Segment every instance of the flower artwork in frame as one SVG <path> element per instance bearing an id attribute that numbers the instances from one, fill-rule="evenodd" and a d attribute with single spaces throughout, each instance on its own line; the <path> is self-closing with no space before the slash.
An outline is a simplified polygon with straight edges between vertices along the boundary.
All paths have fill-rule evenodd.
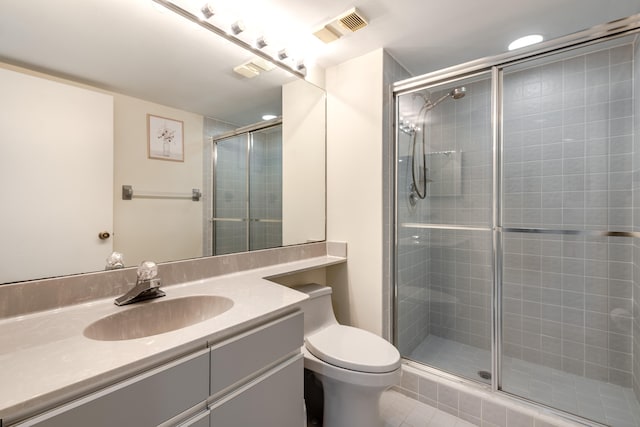
<path id="1" fill-rule="evenodd" d="M 148 144 L 148 157 L 151 159 L 157 159 L 184 162 L 184 144 L 183 137 L 184 135 L 183 122 L 163 117 L 147 114 Z"/>

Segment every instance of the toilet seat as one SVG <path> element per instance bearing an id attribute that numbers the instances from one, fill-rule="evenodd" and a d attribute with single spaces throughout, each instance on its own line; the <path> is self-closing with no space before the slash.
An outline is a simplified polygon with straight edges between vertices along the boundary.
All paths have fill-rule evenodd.
<path id="1" fill-rule="evenodd" d="M 340 325 L 331 325 L 305 338 L 305 345 L 308 351 L 319 359 L 336 366 L 355 371 L 371 373 L 384 373 L 394 371 L 400 367 L 400 356 L 398 350 L 388 342 L 373 333 L 357 328 Z"/>

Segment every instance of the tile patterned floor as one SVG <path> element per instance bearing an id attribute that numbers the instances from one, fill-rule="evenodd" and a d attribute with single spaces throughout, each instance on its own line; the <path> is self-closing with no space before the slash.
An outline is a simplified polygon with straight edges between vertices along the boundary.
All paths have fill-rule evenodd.
<path id="1" fill-rule="evenodd" d="M 383 393 L 380 404 L 381 412 L 385 427 L 474 427 L 474 425 L 426 404 L 417 401 L 398 392 L 392 390 L 388 390 Z M 308 423 L 306 427 L 320 427 L 319 424 Z"/>
<path id="2" fill-rule="evenodd" d="M 417 401 L 397 392 L 389 390 L 384 393 L 381 400 L 381 412 L 384 422 L 384 427 L 474 427 L 473 425 L 452 415 L 428 405 Z"/>
<path id="3" fill-rule="evenodd" d="M 503 366 L 503 387 L 505 391 L 603 423 L 616 427 L 640 427 L 640 405 L 631 389 L 586 378 L 516 359 L 505 358 Z M 429 336 L 411 353 L 410 358 L 474 380 L 483 381 L 476 373 L 480 370 L 490 370 L 490 355 L 488 351 L 435 336 Z"/>

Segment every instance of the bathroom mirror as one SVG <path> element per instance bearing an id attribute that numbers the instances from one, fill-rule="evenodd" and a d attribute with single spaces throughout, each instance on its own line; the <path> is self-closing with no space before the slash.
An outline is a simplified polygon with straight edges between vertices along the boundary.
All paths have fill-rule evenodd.
<path id="1" fill-rule="evenodd" d="M 3 117 L 13 125 L 13 133 L 5 134 L 0 143 L 0 191 L 4 203 L 0 224 L 0 284 L 102 270 L 111 249 L 123 252 L 126 266 L 134 266 L 144 258 L 162 262 L 212 255 L 213 145 L 211 137 L 261 122 L 263 114 L 282 116 L 281 140 L 281 194 L 277 197 L 260 190 L 263 197 L 281 204 L 281 246 L 325 240 L 325 91 L 277 66 L 250 79 L 234 72 L 234 68 L 257 60 L 252 53 L 147 0 L 22 1 L 7 0 L 0 7 L 0 87 L 3 93 Z M 155 135 L 153 117 L 178 126 L 182 146 L 171 145 L 182 157 L 175 161 L 154 158 L 150 151 Z M 245 197 L 225 188 L 222 199 L 233 203 Z M 90 112 L 75 96 L 97 101 L 97 112 Z M 113 147 L 83 150 L 103 137 Z M 77 130 L 81 143 L 73 149 L 64 145 Z M 122 186 L 132 186 L 135 198 L 124 201 Z M 80 227 L 80 237 L 74 237 L 66 229 L 71 223 Z M 100 167 L 91 167 L 83 160 L 84 150 Z M 59 117 L 64 111 L 73 111 L 70 123 Z M 99 208 L 93 197 L 101 197 L 109 208 Z M 190 199 L 194 188 L 203 194 L 197 202 Z M 167 198 L 149 199 L 135 197 L 146 193 Z M 31 139 L 32 146 L 23 145 L 25 132 Z M 75 159 L 79 169 L 64 163 Z M 96 225 L 89 222 L 101 216 Z M 13 100 L 4 94 L 12 92 Z"/>

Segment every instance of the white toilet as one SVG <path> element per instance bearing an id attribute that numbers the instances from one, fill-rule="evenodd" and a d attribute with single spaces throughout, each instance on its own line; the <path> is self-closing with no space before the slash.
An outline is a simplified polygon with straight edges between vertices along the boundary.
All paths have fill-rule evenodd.
<path id="1" fill-rule="evenodd" d="M 377 335 L 361 329 L 341 325 L 336 321 L 331 304 L 331 288 L 316 284 L 309 284 L 295 287 L 299 291 L 309 295 L 309 299 L 302 302 L 300 307 L 304 314 L 304 366 L 315 374 L 322 384 L 324 392 L 324 404 L 323 423 L 324 427 L 377 427 L 383 425 L 378 404 L 383 391 L 400 381 L 401 373 L 400 354 L 394 346 Z"/>

